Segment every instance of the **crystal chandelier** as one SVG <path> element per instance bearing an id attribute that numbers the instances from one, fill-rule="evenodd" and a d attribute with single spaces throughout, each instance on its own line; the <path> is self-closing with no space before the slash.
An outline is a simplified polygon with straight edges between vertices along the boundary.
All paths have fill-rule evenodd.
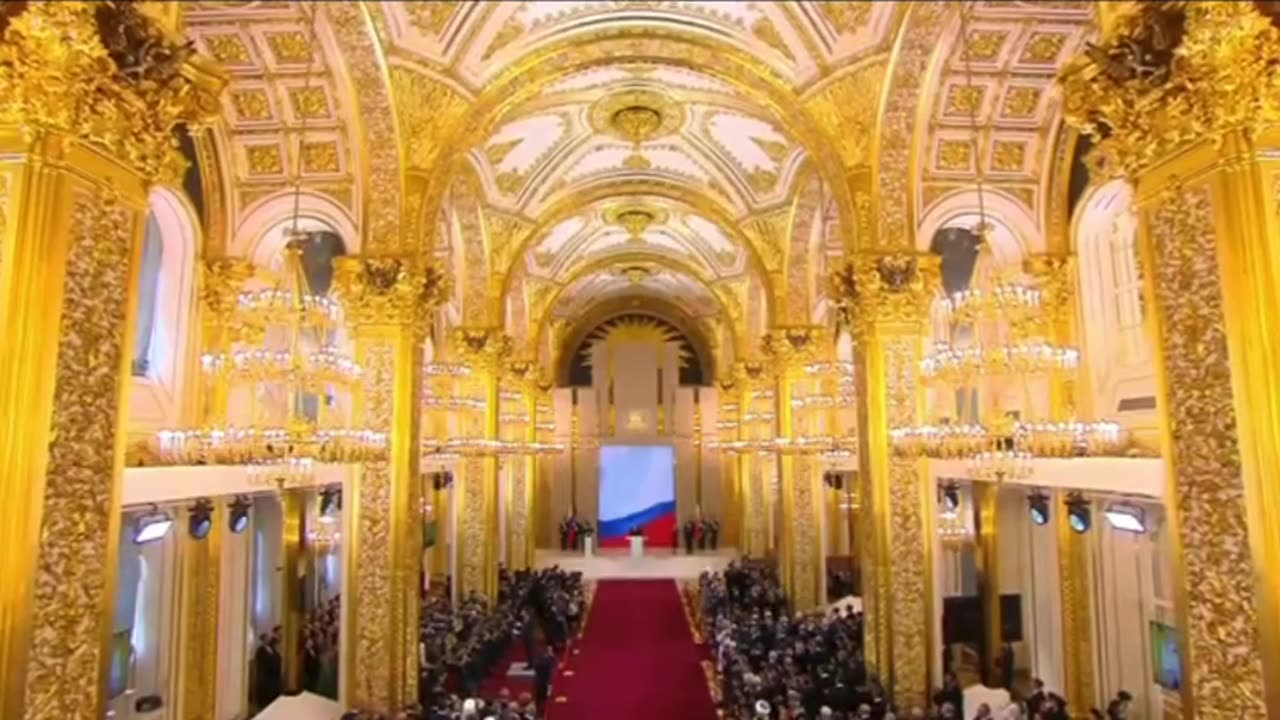
<path id="1" fill-rule="evenodd" d="M 922 378 L 940 390 L 939 396 L 955 398 L 957 420 L 889 430 L 893 450 L 900 455 L 965 461 L 969 478 L 986 482 L 1019 481 L 1032 477 L 1035 458 L 1062 458 L 1113 453 L 1120 447 L 1121 427 L 1114 422 L 1082 422 L 1071 416 L 1029 421 L 1035 415 L 1032 391 L 1070 378 L 1080 367 L 1079 350 L 1059 345 L 1045 336 L 1047 327 L 1044 292 L 1015 272 L 984 273 L 979 262 L 972 286 L 949 295 L 940 304 L 940 320 L 948 330 L 948 339 L 934 344 L 919 364 Z M 973 230 L 981 255 L 991 256 L 990 226 L 985 213 L 983 174 L 979 163 L 975 185 L 979 219 Z M 967 87 L 973 89 L 966 11 L 962 12 L 961 32 Z M 976 157 L 980 146 L 975 106 L 970 109 L 971 144 Z M 960 398 L 985 401 L 986 405 L 965 412 Z M 1009 406 L 1010 391 L 1021 389 L 1022 402 Z"/>
<path id="2" fill-rule="evenodd" d="M 972 544 L 974 540 L 974 533 L 957 509 L 939 513 L 937 527 L 937 533 L 942 544 L 946 547 L 956 549 Z"/>
<path id="3" fill-rule="evenodd" d="M 343 310 L 338 300 L 312 291 L 301 263 L 305 247 L 317 240 L 316 234 L 299 229 L 303 157 L 299 154 L 293 190 L 293 210 L 284 250 L 282 275 L 272 288 L 240 292 L 228 324 L 239 329 L 239 341 L 229 349 L 217 349 L 201 356 L 201 367 L 210 386 L 228 395 L 240 389 L 249 399 L 248 418 L 245 425 L 233 425 L 227 417 L 201 428 L 160 431 L 157 437 L 162 464 L 248 465 L 251 477 L 280 487 L 311 482 L 317 465 L 367 462 L 386 458 L 389 442 L 386 433 L 349 425 L 343 416 L 350 407 L 350 398 L 361 378 L 361 367 L 334 343 L 343 325 Z M 313 6 L 309 19 L 309 47 L 315 46 L 317 13 Z M 309 52 L 303 92 L 310 87 L 315 52 Z M 299 124 L 299 136 L 305 141 L 306 117 Z"/>
<path id="4" fill-rule="evenodd" d="M 243 388 L 248 391 L 250 419 L 243 427 L 229 424 L 182 430 L 164 430 L 157 434 L 162 463 L 178 465 L 249 465 L 254 475 L 274 483 L 295 484 L 310 481 L 317 465 L 363 462 L 385 458 L 388 446 L 387 434 L 345 424 L 337 409 L 349 406 L 349 398 L 362 377 L 361 367 L 332 342 L 342 324 L 342 307 L 332 298 L 317 296 L 311 290 L 302 269 L 302 252 L 307 243 L 314 241 L 312 235 L 292 227 L 284 252 L 284 273 L 275 288 L 240 293 L 232 322 L 245 331 L 242 336 L 260 341 L 204 354 L 200 363 L 207 380 L 231 393 Z"/>

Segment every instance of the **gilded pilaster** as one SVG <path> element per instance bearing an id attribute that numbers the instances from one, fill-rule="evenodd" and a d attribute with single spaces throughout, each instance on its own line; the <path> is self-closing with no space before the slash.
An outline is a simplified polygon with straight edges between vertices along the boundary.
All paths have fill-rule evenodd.
<path id="1" fill-rule="evenodd" d="M 432 311 L 446 295 L 449 287 L 441 272 L 415 256 L 356 256 L 335 261 L 335 289 L 355 330 L 356 354 L 364 373 L 363 391 L 357 401 L 357 416 L 365 428 L 388 433 L 391 448 L 387 461 L 367 463 L 355 474 L 354 487 L 344 495 L 355 537 L 347 538 L 345 571 L 350 573 L 349 594 L 343 601 L 350 637 L 344 637 L 343 670 L 352 673 L 348 687 L 350 707 L 383 711 L 405 706 L 416 699 L 418 672 L 418 624 L 423 534 L 423 488 L 419 470 L 423 342 Z"/>
<path id="2" fill-rule="evenodd" d="M 1185 675 L 1182 693 L 1183 717 L 1205 719 L 1280 716 L 1280 574 L 1280 488 L 1272 477 L 1280 459 L 1280 414 L 1273 400 L 1280 383 L 1280 341 L 1275 332 L 1280 296 L 1280 219 L 1276 213 L 1280 171 L 1280 81 L 1273 69 L 1280 60 L 1280 36 L 1273 8 L 1267 3 L 1135 3 L 1125 14 L 1111 18 L 1094 58 L 1080 57 L 1063 76 L 1064 102 L 1069 121 L 1091 134 L 1104 122 L 1109 131 L 1098 139 L 1090 161 L 1102 172 L 1127 175 L 1135 185 L 1144 275 L 1157 355 L 1163 450 L 1168 474 L 1167 508 L 1176 551 L 1176 596 Z M 1145 60 L 1140 70 L 1131 60 L 1135 47 Z"/>
<path id="3" fill-rule="evenodd" d="M 831 294 L 849 305 L 856 335 L 859 409 L 859 474 L 863 481 L 859 524 L 865 526 L 860 540 L 868 660 L 901 706 L 925 704 L 930 686 L 931 653 L 938 651 L 936 638 L 932 638 L 932 565 L 934 493 L 920 462 L 893 454 L 888 429 L 919 423 L 923 393 L 918 377 L 926 315 L 939 285 L 937 257 L 928 255 L 879 254 L 859 256 L 831 277 Z"/>
<path id="4" fill-rule="evenodd" d="M 281 642 L 282 688 L 285 693 L 301 692 L 303 679 L 302 636 L 304 617 L 303 590 L 298 581 L 301 576 L 304 562 L 306 528 L 306 505 L 307 495 L 305 489 L 291 488 L 280 493 L 282 528 L 281 554 L 278 559 L 282 583 Z"/>
<path id="5" fill-rule="evenodd" d="M 821 342 L 821 328 L 805 326 L 775 328 L 763 340 L 762 345 L 769 359 L 774 377 L 775 417 L 776 437 L 780 444 L 776 462 L 780 489 L 781 512 L 780 545 L 778 552 L 781 579 L 795 610 L 808 611 L 824 603 L 825 575 L 821 536 L 823 526 L 822 485 L 813 453 L 798 446 L 795 441 L 801 438 L 794 413 L 794 392 L 796 384 L 803 375 L 805 364 L 816 359 Z"/>
<path id="6" fill-rule="evenodd" d="M 464 462 L 458 497 L 456 545 L 456 591 L 460 598 L 475 592 L 494 602 L 497 598 L 498 586 L 499 546 L 497 540 L 499 511 L 498 504 L 499 460 L 495 452 L 467 458 Z M 472 368 L 472 378 L 480 387 L 484 404 L 483 419 L 474 437 L 486 442 L 499 440 L 500 383 L 512 346 L 511 339 L 496 327 L 465 327 L 456 329 L 453 345 Z"/>
<path id="7" fill-rule="evenodd" d="M 742 492 L 741 497 L 741 550 L 745 556 L 759 558 L 766 556 L 768 547 L 767 530 L 768 526 L 766 488 L 762 467 L 764 457 L 751 452 L 745 452 L 737 455 Z M 745 417 L 750 410 L 755 390 L 760 389 L 768 378 L 765 365 L 757 361 L 738 362 L 735 367 L 736 385 L 739 389 L 739 440 L 749 441 L 758 439 L 750 423 L 745 422 Z"/>
<path id="8" fill-rule="evenodd" d="M 983 620 L 983 663 L 982 674 L 985 685 L 989 687 L 1002 687 L 1000 669 L 998 665 L 1002 643 L 1002 624 L 999 579 L 998 497 L 1000 485 L 992 483 L 974 483 L 973 488 L 975 509 L 977 514 L 977 565 Z"/>
<path id="9" fill-rule="evenodd" d="M 0 598 L 0 717 L 27 720 L 101 719 L 111 633 L 124 444 L 122 418 L 128 382 L 141 241 L 149 183 L 174 177 L 181 160 L 171 144 L 170 131 L 178 122 L 199 123 L 216 107 L 213 84 L 205 85 L 193 57 L 129 4 L 30 3 L 5 9 L 0 30 L 0 266 L 0 324 L 7 334 L 0 358 L 0 413 L 9 420 L 0 430 L 0 567 L 6 579 Z"/>
<path id="10" fill-rule="evenodd" d="M 505 566 L 514 570 L 531 568 L 534 564 L 535 532 L 535 489 L 537 478 L 537 456 L 531 453 L 510 458 L 512 469 L 505 508 L 506 550 Z M 520 442 L 537 443 L 537 400 L 539 389 L 536 380 L 536 365 L 527 361 L 517 361 L 506 364 L 504 384 L 517 390 L 520 395 L 523 413 L 529 420 L 520 431 L 521 437 L 514 439 Z"/>

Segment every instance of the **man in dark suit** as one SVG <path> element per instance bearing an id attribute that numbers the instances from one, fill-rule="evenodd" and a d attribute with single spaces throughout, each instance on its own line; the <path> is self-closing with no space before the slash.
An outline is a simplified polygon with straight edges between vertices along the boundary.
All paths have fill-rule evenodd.
<path id="1" fill-rule="evenodd" d="M 539 718 L 545 717 L 546 705 L 550 695 L 552 680 L 556 663 L 556 657 L 551 647 L 547 647 L 534 663 L 534 694 L 536 713 Z"/>
<path id="2" fill-rule="evenodd" d="M 1027 697 L 1027 710 L 1030 717 L 1035 717 L 1041 709 L 1047 698 L 1047 694 L 1045 690 L 1043 681 L 1039 678 L 1034 678 L 1032 682 L 1033 684 L 1033 692 Z"/>
<path id="3" fill-rule="evenodd" d="M 712 520 L 707 521 L 707 532 L 710 549 L 714 551 L 718 549 L 718 536 L 720 528 L 719 524 L 717 520 L 712 519 Z"/>
<path id="4" fill-rule="evenodd" d="M 254 670 L 254 681 L 253 685 L 254 703 L 259 710 L 265 708 L 280 695 L 280 676 L 282 665 L 280 657 L 274 646 L 270 635 L 263 633 L 258 638 L 259 642 L 254 654 L 253 664 Z"/>
<path id="5" fill-rule="evenodd" d="M 684 528 L 684 536 L 686 551 L 687 554 L 693 554 L 693 550 L 695 530 L 694 522 L 691 520 L 685 523 Z"/>

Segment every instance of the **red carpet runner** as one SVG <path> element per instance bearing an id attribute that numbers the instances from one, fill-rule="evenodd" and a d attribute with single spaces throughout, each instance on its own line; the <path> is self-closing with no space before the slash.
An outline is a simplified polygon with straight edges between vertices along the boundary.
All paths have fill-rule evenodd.
<path id="1" fill-rule="evenodd" d="M 692 638 L 676 584 L 670 580 L 602 580 L 598 583 L 584 634 L 574 647 L 579 651 L 565 665 L 556 678 L 549 707 L 551 720 L 715 720 L 716 714 L 700 662 L 700 650 Z M 564 703 L 554 700 L 563 695 Z"/>

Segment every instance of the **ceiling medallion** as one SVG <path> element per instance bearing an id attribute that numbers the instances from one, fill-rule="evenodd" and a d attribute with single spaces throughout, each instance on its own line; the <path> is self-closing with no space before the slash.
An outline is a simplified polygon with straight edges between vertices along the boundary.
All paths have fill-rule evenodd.
<path id="1" fill-rule="evenodd" d="M 604 96 L 590 107 L 589 117 L 591 125 L 596 131 L 625 140 L 638 146 L 644 142 L 667 136 L 679 131 L 685 123 L 685 110 L 673 98 L 661 92 L 645 89 L 631 89 Z"/>
<path id="2" fill-rule="evenodd" d="M 652 267 L 640 264 L 630 264 L 617 267 L 615 271 L 617 275 L 626 279 L 633 285 L 637 285 L 654 275 L 655 271 Z"/>
<path id="3" fill-rule="evenodd" d="M 608 224 L 623 227 L 631 236 L 631 240 L 637 242 L 643 242 L 643 236 L 650 226 L 666 224 L 669 214 L 664 210 L 654 206 L 639 204 L 628 204 L 609 207 L 603 213 L 603 220 Z"/>

